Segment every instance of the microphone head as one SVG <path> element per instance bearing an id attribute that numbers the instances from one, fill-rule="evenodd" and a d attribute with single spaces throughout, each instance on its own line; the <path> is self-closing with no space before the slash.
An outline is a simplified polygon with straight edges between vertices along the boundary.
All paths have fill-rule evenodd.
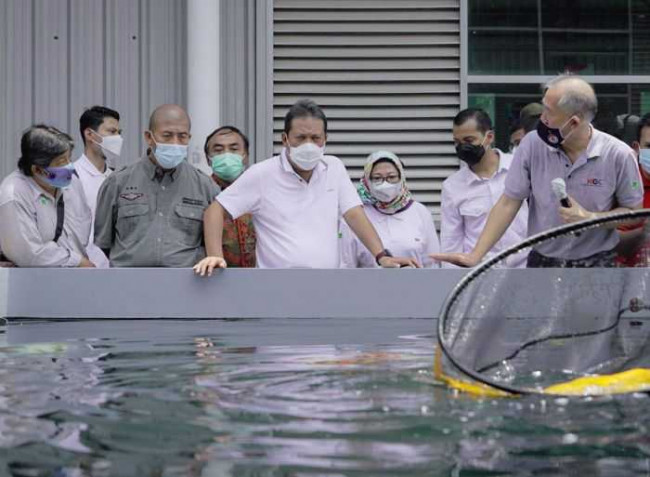
<path id="1" fill-rule="evenodd" d="M 565 181 L 561 178 L 556 178 L 551 181 L 551 186 L 554 194 L 559 200 L 564 199 L 568 197 L 566 190 L 566 185 Z"/>

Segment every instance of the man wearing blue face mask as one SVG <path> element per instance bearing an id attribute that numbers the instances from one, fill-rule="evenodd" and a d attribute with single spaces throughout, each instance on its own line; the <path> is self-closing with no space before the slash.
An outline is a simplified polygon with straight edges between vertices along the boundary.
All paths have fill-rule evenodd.
<path id="1" fill-rule="evenodd" d="M 504 192 L 493 208 L 481 235 L 470 253 L 433 254 L 433 258 L 468 267 L 477 265 L 502 236 L 527 198 L 529 206 L 528 234 L 533 235 L 561 225 L 641 208 L 643 196 L 640 176 L 632 150 L 620 140 L 596 129 L 591 124 L 597 112 L 597 98 L 590 84 L 578 77 L 563 74 L 547 83 L 543 101 L 543 112 L 537 126 L 537 133 L 525 136 L 515 154 L 505 182 Z M 599 229 L 586 231 L 575 237 L 562 237 L 543 243 L 529 253 L 527 267 L 589 267 L 614 266 L 615 248 L 619 239 L 616 230 Z M 551 183 L 557 178 L 564 179 L 569 197 L 565 207 L 554 193 Z"/>
<path id="2" fill-rule="evenodd" d="M 152 112 L 149 127 L 144 136 L 149 147 L 145 156 L 135 163 L 110 175 L 103 183 L 98 195 L 95 229 L 95 243 L 108 254 L 112 267 L 188 267 L 204 256 L 202 219 L 204 211 L 219 191 L 211 179 L 186 162 L 188 144 L 190 140 L 190 119 L 184 109 L 176 105 L 162 105 Z"/>
<path id="3" fill-rule="evenodd" d="M 256 256 L 257 266 L 261 268 L 339 268 L 339 254 L 338 224 L 342 217 L 381 267 L 419 266 L 414 259 L 394 257 L 384 247 L 376 231 L 365 214 L 359 197 L 342 162 L 334 156 L 323 154 L 327 137 L 327 119 L 321 108 L 311 100 L 301 100 L 294 104 L 285 116 L 282 153 L 252 166 L 219 196 L 206 212 L 204 220 L 207 257 L 193 267 L 199 275 L 211 274 L 215 267 L 223 268 L 228 265 L 224 257 L 222 240 L 224 220 L 229 217 L 235 219 L 247 213 L 252 214 L 257 236 Z"/>
<path id="4" fill-rule="evenodd" d="M 242 174 L 249 164 L 249 140 L 240 130 L 233 126 L 221 126 L 214 131 L 206 138 L 204 149 L 208 163 L 213 171 L 212 178 L 224 191 Z M 256 266 L 255 256 L 256 236 L 251 214 L 245 214 L 234 220 L 227 218 L 224 223 L 223 232 L 223 248 L 224 258 L 231 267 L 247 268 Z"/>
<path id="5" fill-rule="evenodd" d="M 73 146 L 71 137 L 53 127 L 41 124 L 30 127 L 23 135 L 21 141 L 21 156 L 18 162 L 18 169 L 6 177 L 0 185 L 0 245 L 3 257 L 1 261 L 8 261 L 20 267 L 94 267 L 85 254 L 90 232 L 91 215 L 84 199 L 82 184 L 74 173 L 74 167 L 69 160 Z"/>

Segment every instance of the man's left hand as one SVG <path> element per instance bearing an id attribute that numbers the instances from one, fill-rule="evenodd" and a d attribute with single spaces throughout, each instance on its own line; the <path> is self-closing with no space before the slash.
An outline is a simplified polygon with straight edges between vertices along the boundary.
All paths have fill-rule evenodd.
<path id="1" fill-rule="evenodd" d="M 379 265 L 383 268 L 397 268 L 406 267 L 417 268 L 421 268 L 421 266 L 415 259 L 402 257 L 397 257 L 383 256 L 379 261 Z"/>
<path id="2" fill-rule="evenodd" d="M 586 210 L 573 198 L 569 196 L 571 207 L 559 207 L 558 211 L 561 219 L 565 224 L 577 222 L 593 218 L 595 217 L 593 213 Z"/>

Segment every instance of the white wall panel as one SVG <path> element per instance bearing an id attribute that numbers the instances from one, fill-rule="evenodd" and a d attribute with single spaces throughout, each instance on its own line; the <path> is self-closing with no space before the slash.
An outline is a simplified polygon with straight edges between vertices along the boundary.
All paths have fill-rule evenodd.
<path id="1" fill-rule="evenodd" d="M 32 73 L 33 59 L 33 2 L 16 0 L 2 0 L 5 15 L 1 18 L 5 41 L 0 47 L 5 49 L 4 62 L 1 66 L 4 71 L 2 75 L 6 78 L 5 97 L 5 106 L 0 112 L 3 117 L 4 128 L 0 133 L 0 151 L 2 155 L 0 166 L 3 177 L 16 168 L 16 163 L 20 153 L 20 133 L 32 123 L 34 115 L 33 107 L 34 77 Z"/>
<path id="2" fill-rule="evenodd" d="M 78 131 L 78 119 L 83 110 L 97 103 L 119 110 L 125 139 L 123 163 L 134 162 L 145 151 L 142 135 L 152 108 L 167 101 L 185 105 L 185 66 L 186 36 L 185 2 L 176 0 L 0 0 L 0 88 L 0 173 L 2 178 L 15 168 L 21 132 L 36 122 L 44 121 L 63 129 L 72 134 L 76 141 L 75 157 L 83 150 Z"/>
<path id="3" fill-rule="evenodd" d="M 424 202 L 435 213 L 439 212 L 441 182 L 457 169 L 458 162 L 452 143 L 452 120 L 460 106 L 460 1 L 396 0 L 274 0 L 273 24 L 274 28 L 273 72 L 274 136 L 275 150 L 279 151 L 284 116 L 289 106 L 302 97 L 311 98 L 322 106 L 328 117 L 328 153 L 341 157 L 353 178 L 360 177 L 366 156 L 375 150 L 388 149 L 398 154 L 405 164 L 409 186 L 417 200 Z"/>
<path id="4" fill-rule="evenodd" d="M 103 0 L 70 0 L 70 21 L 69 26 L 70 36 L 69 79 L 70 89 L 69 102 L 68 131 L 73 134 L 77 148 L 75 156 L 79 155 L 83 146 L 79 130 L 78 119 L 85 109 L 94 105 L 104 103 L 105 79 L 105 63 L 104 50 L 106 29 L 105 4 Z"/>

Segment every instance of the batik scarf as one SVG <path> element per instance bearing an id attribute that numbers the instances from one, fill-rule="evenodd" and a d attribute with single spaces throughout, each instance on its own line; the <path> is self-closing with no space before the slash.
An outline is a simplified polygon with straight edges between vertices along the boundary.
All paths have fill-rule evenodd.
<path id="1" fill-rule="evenodd" d="M 410 192 L 407 186 L 403 167 L 401 162 L 397 156 L 391 152 L 387 151 L 376 151 L 369 156 L 364 167 L 364 173 L 358 184 L 357 189 L 363 203 L 371 205 L 377 210 L 384 214 L 391 215 L 407 209 L 412 204 L 413 200 Z M 372 195 L 370 187 L 370 176 L 375 163 L 382 159 L 386 159 L 392 162 L 399 172 L 401 180 L 401 191 L 395 199 L 389 203 L 381 202 Z"/>

